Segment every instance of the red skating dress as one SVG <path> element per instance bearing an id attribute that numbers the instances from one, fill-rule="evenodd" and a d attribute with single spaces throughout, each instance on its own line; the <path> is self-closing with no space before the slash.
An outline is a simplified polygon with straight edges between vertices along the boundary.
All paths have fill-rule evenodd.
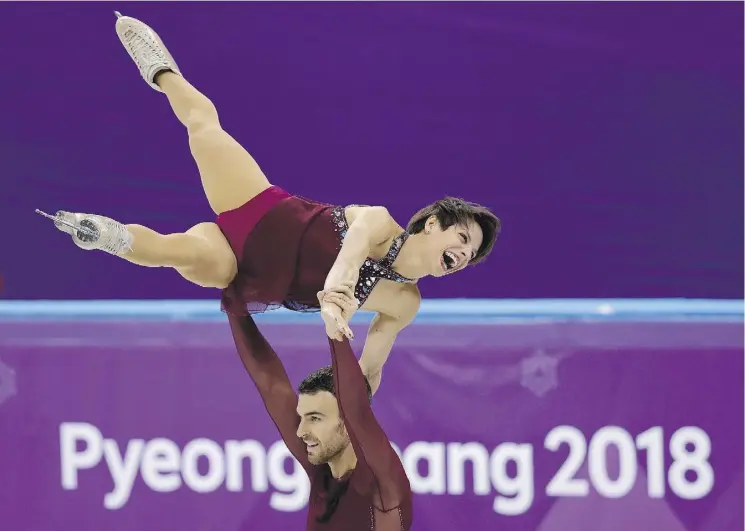
<path id="1" fill-rule="evenodd" d="M 219 215 L 216 222 L 229 242 L 238 260 L 238 272 L 230 286 L 222 292 L 222 309 L 230 315 L 245 315 L 283 306 L 294 311 L 312 311 L 318 309 L 317 292 L 323 289 L 326 277 L 338 254 L 348 227 L 343 207 L 326 204 L 290 194 L 273 185 L 239 208 Z M 381 278 L 397 282 L 414 283 L 393 270 L 392 265 L 408 235 L 405 231 L 395 238 L 387 255 L 380 260 L 367 259 L 361 269 L 355 293 L 361 305 Z"/>

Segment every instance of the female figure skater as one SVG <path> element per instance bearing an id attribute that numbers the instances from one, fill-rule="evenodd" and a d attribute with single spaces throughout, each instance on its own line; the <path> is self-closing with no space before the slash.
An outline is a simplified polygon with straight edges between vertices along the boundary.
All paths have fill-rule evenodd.
<path id="1" fill-rule="evenodd" d="M 379 387 L 381 370 L 398 332 L 412 321 L 421 303 L 416 281 L 421 277 L 449 275 L 481 261 L 490 253 L 501 227 L 498 218 L 485 207 L 449 197 L 420 209 L 403 230 L 382 206 L 334 206 L 295 196 L 270 183 L 250 154 L 222 128 L 215 105 L 183 78 L 178 66 L 156 33 L 141 21 L 117 14 L 117 35 L 148 85 L 165 94 L 178 120 L 186 127 L 190 148 L 197 165 L 206 197 L 217 217 L 215 223 L 200 223 L 183 233 L 163 235 L 141 225 L 121 223 L 99 215 L 59 211 L 53 218 L 58 229 L 71 235 L 75 244 L 86 250 L 99 249 L 145 267 L 171 267 L 188 280 L 200 286 L 222 288 L 222 309 L 229 315 L 234 334 L 244 334 L 238 319 L 279 305 L 297 311 L 320 310 L 330 339 L 353 338 L 348 322 L 357 307 L 376 312 L 359 362 L 374 391 Z"/>

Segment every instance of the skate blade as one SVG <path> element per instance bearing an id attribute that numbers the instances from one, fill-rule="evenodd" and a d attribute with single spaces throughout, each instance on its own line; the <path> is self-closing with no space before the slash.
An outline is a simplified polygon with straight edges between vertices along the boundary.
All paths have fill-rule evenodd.
<path id="1" fill-rule="evenodd" d="M 97 233 L 89 229 L 67 221 L 57 216 L 50 215 L 36 208 L 34 212 L 40 215 L 55 222 L 55 224 L 60 224 L 71 228 L 76 231 L 81 232 L 87 235 L 92 237 L 96 237 Z"/>

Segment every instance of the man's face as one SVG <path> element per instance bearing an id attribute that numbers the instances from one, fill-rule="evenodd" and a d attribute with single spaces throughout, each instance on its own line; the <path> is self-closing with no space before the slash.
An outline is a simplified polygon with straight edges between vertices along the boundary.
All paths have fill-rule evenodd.
<path id="1" fill-rule="evenodd" d="M 309 462 L 314 465 L 326 463 L 344 450 L 350 443 L 348 434 L 341 418 L 336 397 L 327 391 L 321 391 L 311 394 L 300 393 L 298 403 L 297 412 L 300 417 L 300 423 L 296 434 L 306 445 Z"/>

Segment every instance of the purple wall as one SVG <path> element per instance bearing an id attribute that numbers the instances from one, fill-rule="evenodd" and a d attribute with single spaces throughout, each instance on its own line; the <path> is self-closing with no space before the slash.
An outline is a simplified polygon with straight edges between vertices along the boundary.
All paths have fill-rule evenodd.
<path id="1" fill-rule="evenodd" d="M 374 403 L 375 413 L 402 454 L 416 497 L 415 531 L 495 531 L 741 531 L 743 527 L 743 338 L 741 322 L 568 321 L 509 324 L 415 324 L 401 335 Z M 236 355 L 226 322 L 115 321 L 0 321 L 0 527 L 5 531 L 233 531 L 302 529 L 307 482 L 286 453 Z M 314 318 L 305 323 L 264 323 L 263 328 L 296 382 L 328 359 L 328 346 Z M 556 477 L 576 459 L 575 488 Z M 476 460 L 476 470 L 458 459 L 462 452 Z M 158 464 L 151 454 L 160 447 L 166 461 Z M 240 465 L 241 448 L 252 456 Z M 681 451 L 686 442 L 697 445 Z"/>
<path id="2" fill-rule="evenodd" d="M 402 223 L 420 206 L 445 194 L 459 195 L 491 205 L 504 221 L 504 235 L 489 263 L 447 280 L 422 283 L 426 297 L 680 297 L 741 298 L 743 290 L 743 75 L 742 3 L 421 4 L 117 4 L 0 4 L 0 30 L 9 44 L 1 49 L 3 117 L 0 127 L 1 221 L 6 228 L 0 267 L 6 298 L 214 298 L 216 293 L 190 286 L 173 272 L 141 269 L 98 253 L 84 253 L 32 212 L 34 208 L 96 212 L 166 231 L 180 231 L 211 216 L 181 127 L 172 116 L 164 98 L 145 86 L 114 34 L 114 8 L 153 24 L 171 48 L 187 77 L 215 100 L 227 129 L 254 154 L 272 180 L 293 192 L 333 203 L 385 204 Z"/>

